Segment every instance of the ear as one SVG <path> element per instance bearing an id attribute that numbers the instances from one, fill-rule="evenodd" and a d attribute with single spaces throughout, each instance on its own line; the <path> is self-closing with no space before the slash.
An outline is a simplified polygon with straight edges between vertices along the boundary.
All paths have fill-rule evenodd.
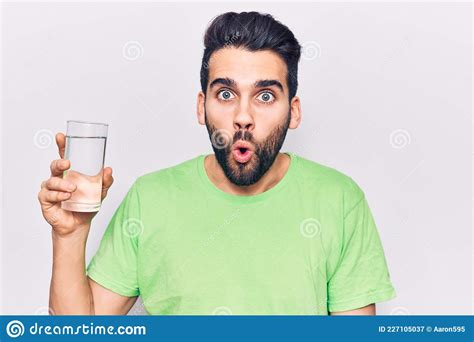
<path id="1" fill-rule="evenodd" d="M 205 125 L 205 94 L 201 91 L 198 92 L 197 101 L 197 116 L 199 124 L 204 125 Z"/>
<path id="2" fill-rule="evenodd" d="M 301 121 L 302 116 L 300 100 L 298 96 L 294 96 L 291 100 L 290 105 L 290 109 L 291 117 L 289 127 L 291 129 L 296 129 L 299 125 Z"/>

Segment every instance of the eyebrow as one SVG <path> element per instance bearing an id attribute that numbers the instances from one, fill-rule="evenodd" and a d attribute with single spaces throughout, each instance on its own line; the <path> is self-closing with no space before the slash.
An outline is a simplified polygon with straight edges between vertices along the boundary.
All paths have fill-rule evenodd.
<path id="1" fill-rule="evenodd" d="M 276 86 L 283 92 L 283 88 L 282 84 L 278 80 L 272 79 L 265 79 L 263 80 L 259 80 L 254 83 L 254 87 L 257 88 L 261 88 L 265 87 Z M 211 88 L 216 85 L 219 84 L 229 87 L 234 87 L 238 84 L 232 79 L 227 77 L 223 78 L 217 78 L 215 79 L 211 82 L 209 87 Z"/>

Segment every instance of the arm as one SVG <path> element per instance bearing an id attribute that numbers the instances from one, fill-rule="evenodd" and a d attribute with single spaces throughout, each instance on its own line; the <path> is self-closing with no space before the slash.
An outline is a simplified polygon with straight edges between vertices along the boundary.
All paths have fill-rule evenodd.
<path id="1" fill-rule="evenodd" d="M 58 236 L 53 231 L 52 235 L 53 239 L 53 270 L 50 289 L 50 307 L 53 315 L 126 315 L 136 301 L 138 297 L 126 297 L 115 293 L 103 287 L 86 276 L 85 267 L 85 248 L 89 227 L 84 227 L 67 236 Z"/>
<path id="2" fill-rule="evenodd" d="M 370 305 L 357 309 L 348 311 L 336 312 L 330 312 L 330 315 L 376 315 L 376 308 L 375 304 L 370 304 Z"/>

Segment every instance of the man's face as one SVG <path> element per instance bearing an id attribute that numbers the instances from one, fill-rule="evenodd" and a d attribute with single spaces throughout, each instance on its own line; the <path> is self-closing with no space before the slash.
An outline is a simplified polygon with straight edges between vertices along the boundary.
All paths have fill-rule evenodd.
<path id="1" fill-rule="evenodd" d="M 247 186 L 256 183 L 267 171 L 271 167 L 283 144 L 290 121 L 290 110 L 286 77 L 287 68 L 285 63 L 276 53 L 269 51 L 261 51 L 253 52 L 233 47 L 221 49 L 213 53 L 209 62 L 209 80 L 204 106 L 205 122 L 216 158 L 228 179 L 233 183 L 239 186 Z"/>

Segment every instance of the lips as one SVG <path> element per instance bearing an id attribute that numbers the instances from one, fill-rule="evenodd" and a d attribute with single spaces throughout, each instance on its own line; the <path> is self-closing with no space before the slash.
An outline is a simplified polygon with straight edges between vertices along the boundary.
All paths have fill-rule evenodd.
<path id="1" fill-rule="evenodd" d="M 253 150 L 252 145 L 248 143 L 243 141 L 239 141 L 234 144 L 232 148 L 232 153 L 236 161 L 240 163 L 244 163 L 248 162 L 251 158 L 253 154 Z"/>

